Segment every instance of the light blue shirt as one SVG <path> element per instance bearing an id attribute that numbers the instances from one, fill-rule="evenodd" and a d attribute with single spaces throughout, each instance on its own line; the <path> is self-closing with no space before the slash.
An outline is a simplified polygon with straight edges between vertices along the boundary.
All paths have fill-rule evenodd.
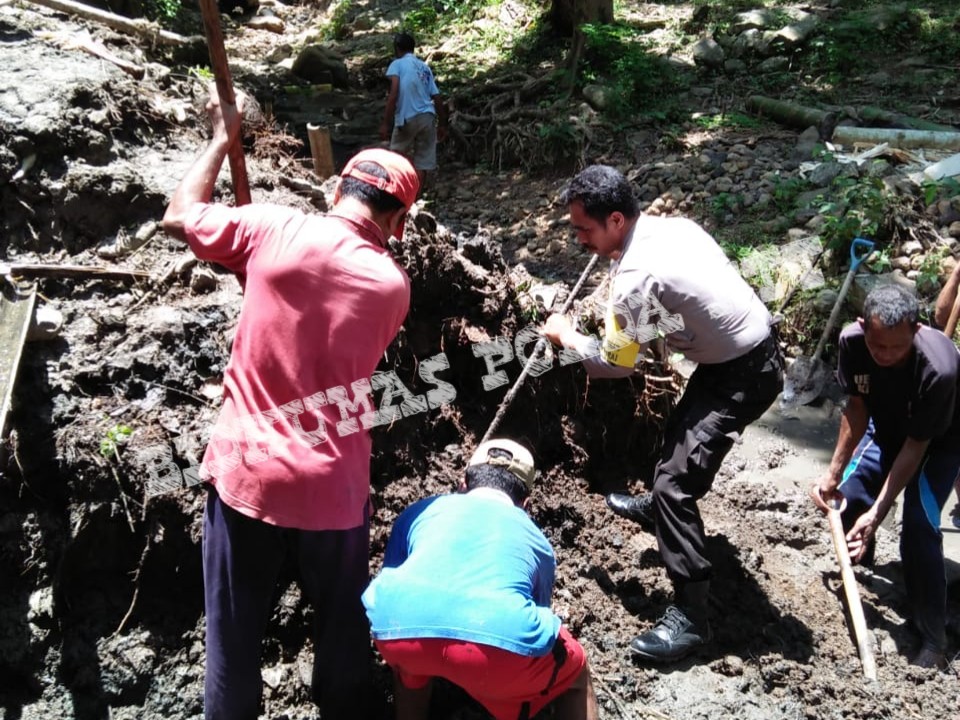
<path id="1" fill-rule="evenodd" d="M 415 57 L 413 53 L 408 53 L 402 57 L 393 60 L 388 67 L 386 77 L 399 77 L 399 90 L 394 120 L 394 125 L 401 128 L 410 118 L 423 113 L 436 114 L 432 98 L 439 94 L 433 73 L 427 64 Z"/>
<path id="2" fill-rule="evenodd" d="M 475 492 L 431 497 L 411 505 L 397 519 L 388 542 L 382 571 L 371 583 L 362 597 L 375 639 L 447 638 L 488 645 L 526 656 L 538 657 L 550 652 L 562 624 L 549 608 L 555 572 L 555 557 L 547 539 L 523 510 L 486 493 Z"/>

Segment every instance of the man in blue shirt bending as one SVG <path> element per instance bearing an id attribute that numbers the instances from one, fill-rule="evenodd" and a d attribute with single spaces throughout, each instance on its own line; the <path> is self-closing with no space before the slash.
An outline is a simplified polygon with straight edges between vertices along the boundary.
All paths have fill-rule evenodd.
<path id="1" fill-rule="evenodd" d="M 470 460 L 459 493 L 427 498 L 411 505 L 397 519 L 388 542 L 382 570 L 362 596 L 377 647 L 394 672 L 396 717 L 413 720 L 427 717 L 432 677 L 442 677 L 464 689 L 498 720 L 531 718 L 555 700 L 556 719 L 597 720 L 597 707 L 584 650 L 549 607 L 555 572 L 555 558 L 549 542 L 525 512 L 536 470 L 529 450 L 510 440 L 494 439 L 480 445 Z"/>

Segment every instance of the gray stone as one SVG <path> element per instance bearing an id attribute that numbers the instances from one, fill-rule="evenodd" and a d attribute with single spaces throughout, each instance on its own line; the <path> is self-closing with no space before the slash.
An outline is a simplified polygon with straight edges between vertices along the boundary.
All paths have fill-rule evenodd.
<path id="1" fill-rule="evenodd" d="M 813 155 L 813 151 L 820 142 L 820 137 L 819 128 L 812 126 L 805 130 L 799 135 L 794 153 L 794 157 L 799 160 L 805 160 L 810 159 Z"/>
<path id="2" fill-rule="evenodd" d="M 839 292 L 830 288 L 824 288 L 818 292 L 814 300 L 813 304 L 817 311 L 822 314 L 829 314 L 835 305 L 839 296 Z"/>
<path id="3" fill-rule="evenodd" d="M 755 29 L 748 29 L 738 35 L 733 45 L 732 50 L 733 54 L 738 57 L 750 55 L 767 55 L 772 33 L 765 33 Z"/>
<path id="4" fill-rule="evenodd" d="M 730 27 L 730 32 L 736 34 L 751 29 L 763 29 L 773 27 L 779 23 L 779 13 L 768 9 L 755 9 L 739 13 L 734 18 Z"/>
<path id="5" fill-rule="evenodd" d="M 695 64 L 713 68 L 717 68 L 721 66 L 725 59 L 725 53 L 722 47 L 711 37 L 706 37 L 698 40 L 692 47 L 692 54 Z"/>
<path id="6" fill-rule="evenodd" d="M 746 71 L 747 67 L 746 63 L 738 59 L 728 59 L 723 63 L 724 70 L 727 74 L 732 75 L 740 74 Z"/>
<path id="7" fill-rule="evenodd" d="M 803 17 L 800 18 L 795 22 L 779 30 L 771 43 L 776 46 L 782 46 L 788 49 L 791 49 L 803 44 L 815 30 L 819 23 L 819 18 L 815 15 L 811 13 L 803 13 Z"/>
<path id="8" fill-rule="evenodd" d="M 582 89 L 583 96 L 587 100 L 591 107 L 597 110 L 602 110 L 610 106 L 617 101 L 618 97 L 615 91 L 608 87 L 594 84 L 588 84 Z"/>
<path id="9" fill-rule="evenodd" d="M 903 254 L 908 256 L 912 256 L 923 252 L 924 248 L 923 244 L 919 241 L 915 240 L 910 240 L 901 244 L 901 248 L 900 249 Z"/>
<path id="10" fill-rule="evenodd" d="M 322 45 L 309 45 L 300 52 L 293 64 L 292 73 L 301 78 L 315 84 L 329 83 L 338 88 L 345 89 L 349 86 L 348 70 L 344 61 L 335 51 Z"/>
<path id="11" fill-rule="evenodd" d="M 864 301 L 868 292 L 879 285 L 898 284 L 916 296 L 916 283 L 911 279 L 905 276 L 902 271 L 894 270 L 888 273 L 874 274 L 859 272 L 855 277 L 848 294 L 847 301 L 858 313 L 862 311 Z"/>
<path id="12" fill-rule="evenodd" d="M 765 73 L 781 72 L 787 70 L 790 62 L 788 57 L 780 56 L 774 56 L 766 59 L 758 66 L 758 71 Z"/>
<path id="13" fill-rule="evenodd" d="M 905 273 L 906 272 L 911 269 L 911 265 L 910 258 L 903 256 L 896 256 L 891 262 L 891 268 L 899 270 Z"/>
<path id="14" fill-rule="evenodd" d="M 818 187 L 828 187 L 833 181 L 837 177 L 841 174 L 842 170 L 841 164 L 835 161 L 821 162 L 809 173 L 808 180 L 814 185 Z"/>

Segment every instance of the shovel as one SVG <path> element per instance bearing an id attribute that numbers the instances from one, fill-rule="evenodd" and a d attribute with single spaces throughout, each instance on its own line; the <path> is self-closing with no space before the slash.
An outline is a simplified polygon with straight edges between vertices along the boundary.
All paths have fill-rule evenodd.
<path id="1" fill-rule="evenodd" d="M 840 289 L 837 299 L 812 357 L 802 356 L 797 358 L 787 372 L 780 404 L 782 408 L 798 407 L 810 403 L 820 395 L 830 374 L 830 368 L 820 360 L 826 343 L 839 315 L 841 307 L 859 266 L 873 250 L 874 242 L 861 238 L 854 238 L 850 248 L 850 268 Z"/>

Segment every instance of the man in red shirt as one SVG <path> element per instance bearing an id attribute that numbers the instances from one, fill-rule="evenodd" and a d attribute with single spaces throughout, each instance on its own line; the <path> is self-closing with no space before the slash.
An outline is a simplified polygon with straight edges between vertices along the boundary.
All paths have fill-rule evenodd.
<path id="1" fill-rule="evenodd" d="M 241 95 L 236 106 L 220 103 L 214 93 L 207 107 L 214 135 L 176 190 L 164 218 L 165 232 L 188 243 L 199 259 L 216 262 L 244 278 L 244 296 L 230 359 L 224 374 L 224 402 L 205 454 L 200 476 L 209 482 L 203 537 L 206 631 L 205 717 L 209 720 L 255 720 L 259 715 L 261 690 L 260 653 L 281 567 L 287 556 L 299 566 L 301 586 L 315 609 L 313 692 L 325 720 L 362 717 L 369 666 L 369 629 L 360 597 L 368 580 L 370 436 L 357 420 L 358 406 L 366 401 L 371 374 L 402 324 L 409 306 L 409 280 L 386 248 L 389 236 L 402 237 L 404 219 L 420 188 L 415 170 L 406 158 L 386 150 L 364 150 L 349 161 L 342 172 L 333 210 L 322 217 L 275 205 L 228 206 L 210 203 L 216 179 L 231 144 L 239 139 Z"/>

